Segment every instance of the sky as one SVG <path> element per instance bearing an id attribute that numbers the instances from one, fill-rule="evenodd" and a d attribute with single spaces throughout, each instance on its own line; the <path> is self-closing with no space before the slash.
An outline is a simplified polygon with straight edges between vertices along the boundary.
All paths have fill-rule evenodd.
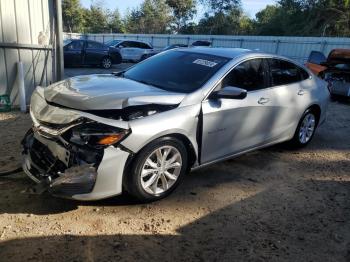
<path id="1" fill-rule="evenodd" d="M 123 15 L 129 7 L 131 9 L 138 6 L 144 1 L 142 0 L 81 0 L 81 2 L 85 7 L 89 7 L 92 1 L 102 1 L 106 7 L 112 10 L 113 10 L 117 7 L 122 15 Z M 246 14 L 247 14 L 251 17 L 255 17 L 255 14 L 261 10 L 264 9 L 266 5 L 270 4 L 274 4 L 277 0 L 242 0 L 243 7 Z M 204 11 L 202 10 L 198 10 L 197 17 L 196 19 L 199 20 Z"/>

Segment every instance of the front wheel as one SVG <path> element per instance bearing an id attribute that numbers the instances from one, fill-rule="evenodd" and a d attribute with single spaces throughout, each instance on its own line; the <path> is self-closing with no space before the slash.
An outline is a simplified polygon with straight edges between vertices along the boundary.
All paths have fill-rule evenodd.
<path id="1" fill-rule="evenodd" d="M 101 62 L 101 64 L 104 69 L 108 69 L 111 68 L 112 64 L 112 61 L 110 57 L 104 57 Z"/>
<path id="2" fill-rule="evenodd" d="M 308 109 L 303 115 L 299 123 L 294 136 L 292 140 L 291 141 L 291 145 L 295 147 L 303 147 L 307 145 L 312 139 L 315 133 L 317 127 L 318 119 L 317 115 L 310 109 Z"/>
<path id="3" fill-rule="evenodd" d="M 163 137 L 151 143 L 141 150 L 133 162 L 130 172 L 127 176 L 126 181 L 126 187 L 128 192 L 134 197 L 143 202 L 146 202 L 158 200 L 167 196 L 178 186 L 187 169 L 187 150 L 183 143 L 178 139 L 170 137 Z"/>

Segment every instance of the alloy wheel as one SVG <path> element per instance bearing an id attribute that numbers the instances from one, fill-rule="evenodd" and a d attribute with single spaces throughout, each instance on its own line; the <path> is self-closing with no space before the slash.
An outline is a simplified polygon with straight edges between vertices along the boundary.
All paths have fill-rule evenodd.
<path id="1" fill-rule="evenodd" d="M 310 113 L 306 114 L 301 124 L 299 131 L 299 139 L 300 143 L 304 144 L 308 143 L 311 139 L 315 130 L 316 122 L 316 120 L 314 114 Z"/>
<path id="2" fill-rule="evenodd" d="M 182 158 L 179 150 L 172 146 L 163 146 L 153 151 L 146 159 L 143 165 L 140 176 L 142 188 L 149 194 L 154 195 L 158 195 L 163 193 L 170 189 L 177 181 L 181 171 L 182 167 Z"/>
<path id="3" fill-rule="evenodd" d="M 111 67 L 112 63 L 111 59 L 109 58 L 104 58 L 102 61 L 102 66 L 107 69 Z"/>

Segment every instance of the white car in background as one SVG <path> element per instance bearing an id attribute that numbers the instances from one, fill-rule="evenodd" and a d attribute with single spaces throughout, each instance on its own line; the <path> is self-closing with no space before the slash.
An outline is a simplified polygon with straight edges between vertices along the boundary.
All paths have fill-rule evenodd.
<path id="1" fill-rule="evenodd" d="M 107 41 L 106 45 L 120 49 L 119 50 L 123 60 L 126 61 L 138 62 L 142 60 L 146 56 L 150 53 L 154 52 L 154 50 L 153 46 L 149 43 L 141 41 L 131 40 L 112 40 L 108 42 Z"/>

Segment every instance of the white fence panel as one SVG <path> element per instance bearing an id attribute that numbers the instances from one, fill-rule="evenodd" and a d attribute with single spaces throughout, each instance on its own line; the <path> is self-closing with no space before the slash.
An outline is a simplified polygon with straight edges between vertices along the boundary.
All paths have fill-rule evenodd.
<path id="1" fill-rule="evenodd" d="M 197 40 L 206 40 L 211 41 L 213 47 L 242 48 L 264 51 L 270 53 L 278 54 L 292 58 L 299 62 L 304 63 L 307 59 L 311 51 L 315 50 L 324 52 L 327 56 L 332 49 L 339 48 L 350 48 L 350 38 L 309 37 L 295 37 L 261 36 L 236 36 L 190 35 L 162 35 L 156 34 L 152 35 L 142 34 L 89 34 L 85 35 L 81 34 L 65 34 L 65 39 L 84 38 L 101 42 L 106 42 L 113 39 L 124 39 L 145 41 L 151 43 L 156 48 L 161 48 L 173 44 L 190 44 Z"/>

